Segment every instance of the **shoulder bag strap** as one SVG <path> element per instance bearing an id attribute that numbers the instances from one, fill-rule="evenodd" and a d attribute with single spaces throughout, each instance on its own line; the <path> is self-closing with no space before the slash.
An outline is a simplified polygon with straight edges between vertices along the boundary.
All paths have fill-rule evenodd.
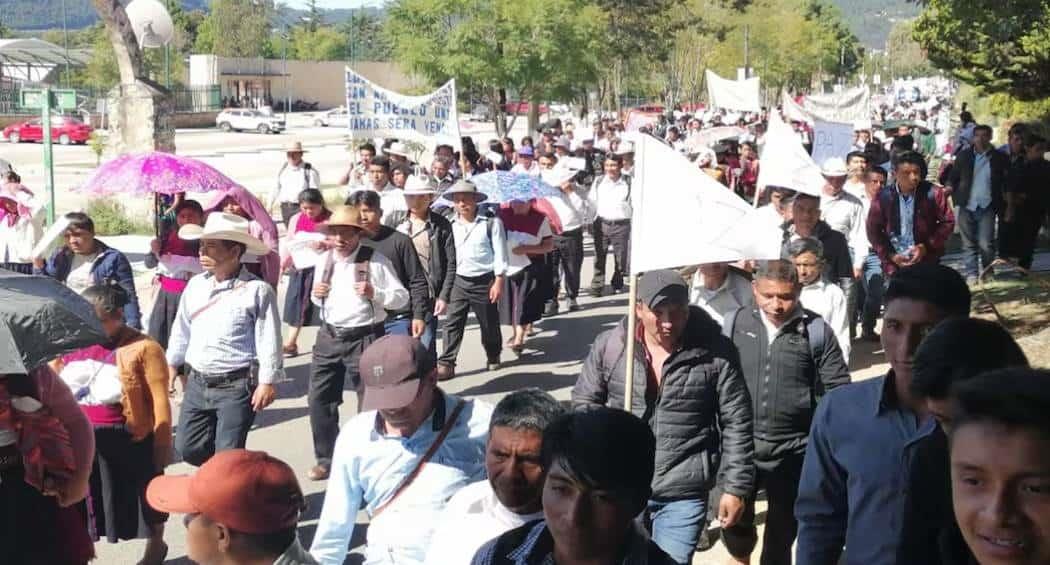
<path id="1" fill-rule="evenodd" d="M 220 293 L 207 302 L 205 305 L 190 314 L 189 321 L 192 322 L 202 314 L 223 299 L 229 297 L 224 293 Z M 230 295 L 246 285 L 246 281 L 240 281 L 229 291 Z"/>
<path id="2" fill-rule="evenodd" d="M 423 468 L 434 455 L 454 426 L 465 405 L 465 400 L 460 399 L 450 415 L 446 420 L 444 427 L 415 467 L 405 478 L 390 497 L 371 514 L 370 519 L 374 520 L 398 498 L 414 481 L 419 475 Z"/>

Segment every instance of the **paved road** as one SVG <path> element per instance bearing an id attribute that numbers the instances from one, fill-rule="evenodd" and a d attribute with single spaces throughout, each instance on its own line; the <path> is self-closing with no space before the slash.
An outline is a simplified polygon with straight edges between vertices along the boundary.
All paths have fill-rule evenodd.
<path id="1" fill-rule="evenodd" d="M 542 321 L 536 325 L 538 333 L 529 339 L 526 350 L 519 359 L 507 351 L 503 358 L 504 368 L 491 373 L 484 369 L 484 359 L 476 324 L 469 327 L 460 356 L 459 377 L 442 385 L 447 391 L 480 399 L 494 404 L 506 393 L 526 386 L 536 386 L 551 392 L 556 398 L 567 399 L 594 337 L 603 330 L 616 324 L 626 312 L 627 295 L 622 294 L 598 299 L 582 298 L 583 310 L 572 314 L 565 313 Z M 288 363 L 288 381 L 278 384 L 279 399 L 259 416 L 248 440 L 248 448 L 264 450 L 290 463 L 299 473 L 310 506 L 300 527 L 300 534 L 307 544 L 312 537 L 323 501 L 324 483 L 309 482 L 304 475 L 312 465 L 312 446 L 306 406 L 306 395 L 310 356 L 304 355 Z M 144 542 L 132 541 L 114 545 L 100 543 L 96 545 L 100 563 L 107 565 L 133 565 L 140 556 Z M 855 347 L 854 378 L 867 378 L 882 372 L 881 358 L 871 344 L 858 343 Z M 170 547 L 168 564 L 185 564 L 185 531 L 180 517 L 174 516 L 169 520 L 165 538 Z M 694 565 L 723 564 L 727 556 L 722 545 L 695 557 Z M 344 420 L 355 414 L 355 396 L 347 392 L 341 412 Z M 315 331 L 306 328 L 301 337 L 300 350 L 309 351 L 315 336 Z M 185 473 L 192 468 L 182 463 L 168 467 L 168 474 Z M 588 258 L 584 267 L 584 281 L 590 281 L 592 259 Z M 142 245 L 134 239 L 119 240 L 118 247 Z M 359 524 L 367 521 L 361 514 Z"/>

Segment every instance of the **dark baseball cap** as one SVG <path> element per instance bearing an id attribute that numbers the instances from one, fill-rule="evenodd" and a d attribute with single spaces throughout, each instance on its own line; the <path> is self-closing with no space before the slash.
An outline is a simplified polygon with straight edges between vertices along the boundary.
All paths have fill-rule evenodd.
<path id="1" fill-rule="evenodd" d="M 360 374 L 365 393 L 360 411 L 403 408 L 408 405 L 416 398 L 422 377 L 430 373 L 436 366 L 436 361 L 417 339 L 404 335 L 387 335 L 373 342 L 362 354 L 360 360 Z"/>
<path id="2" fill-rule="evenodd" d="M 147 485 L 146 498 L 150 506 L 162 512 L 186 514 L 202 514 L 214 521 L 240 532 L 251 534 L 268 534 L 295 527 L 305 506 L 304 497 L 293 470 L 284 462 L 261 451 L 231 449 L 218 452 L 200 467 L 195 474 L 178 476 L 168 475 L 156 477 Z"/>
<path id="3" fill-rule="evenodd" d="M 652 309 L 666 302 L 681 305 L 688 304 L 688 287 L 683 279 L 676 271 L 666 269 L 645 272 L 639 279 L 637 285 L 637 299 L 643 304 Z"/>

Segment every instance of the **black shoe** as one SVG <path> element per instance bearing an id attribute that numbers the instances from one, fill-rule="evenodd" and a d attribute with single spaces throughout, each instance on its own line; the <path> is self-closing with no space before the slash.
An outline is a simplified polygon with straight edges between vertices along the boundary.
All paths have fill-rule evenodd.
<path id="1" fill-rule="evenodd" d="M 604 292 L 604 288 L 591 288 L 588 292 L 592 297 L 599 298 L 603 296 Z"/>
<path id="2" fill-rule="evenodd" d="M 712 548 L 717 542 L 720 536 L 718 529 L 711 530 L 704 528 L 700 534 L 695 547 L 695 552 L 703 552 Z"/>
<path id="3" fill-rule="evenodd" d="M 559 312 L 559 305 L 557 300 L 553 300 L 548 303 L 544 313 L 544 317 L 551 317 L 557 315 Z"/>
<path id="4" fill-rule="evenodd" d="M 567 302 L 567 310 L 570 312 L 575 312 L 580 310 L 581 306 L 577 302 L 575 298 L 570 298 Z"/>

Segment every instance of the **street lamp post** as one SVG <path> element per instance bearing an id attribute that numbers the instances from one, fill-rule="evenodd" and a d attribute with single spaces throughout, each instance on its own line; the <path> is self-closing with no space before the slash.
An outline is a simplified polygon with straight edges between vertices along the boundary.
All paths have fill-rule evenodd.
<path id="1" fill-rule="evenodd" d="M 282 38 L 282 56 L 283 64 L 284 86 L 285 96 L 284 115 L 285 127 L 288 128 L 288 116 L 290 104 L 290 96 L 288 75 L 287 62 L 287 49 L 290 36 L 288 26 L 289 25 L 285 24 L 285 32 Z"/>

